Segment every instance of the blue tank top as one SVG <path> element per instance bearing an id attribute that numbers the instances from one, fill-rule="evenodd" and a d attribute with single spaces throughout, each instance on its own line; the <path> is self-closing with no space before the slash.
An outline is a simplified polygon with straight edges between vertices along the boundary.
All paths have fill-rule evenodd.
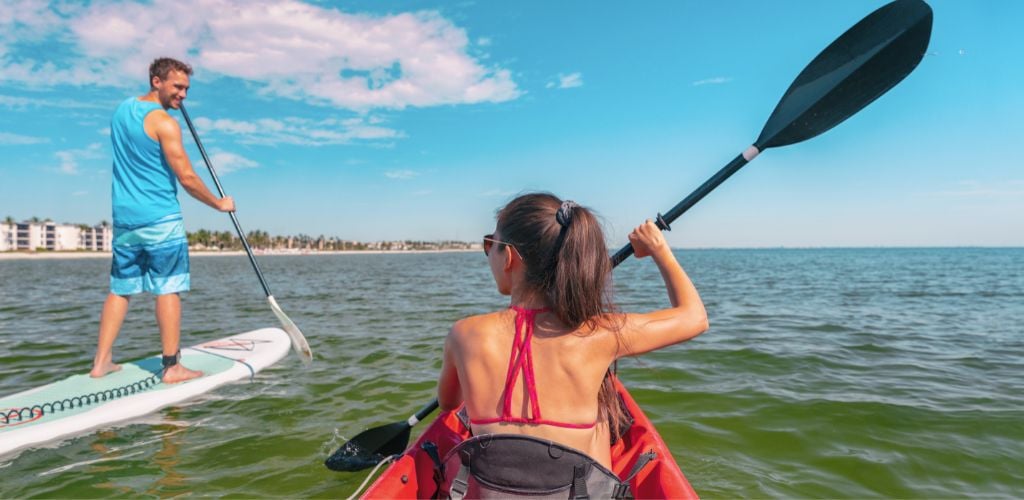
<path id="1" fill-rule="evenodd" d="M 115 226 L 136 226 L 145 225 L 167 216 L 180 213 L 180 207 L 177 197 L 177 178 L 167 163 L 158 142 L 146 134 L 143 125 L 144 118 L 151 112 L 162 108 L 160 104 L 131 97 L 119 105 L 111 120 L 111 136 L 113 149 L 112 216 Z"/>

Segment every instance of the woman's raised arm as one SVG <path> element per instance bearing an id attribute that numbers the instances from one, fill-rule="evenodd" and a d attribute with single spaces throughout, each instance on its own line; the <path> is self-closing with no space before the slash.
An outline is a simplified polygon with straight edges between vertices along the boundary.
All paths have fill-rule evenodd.
<path id="1" fill-rule="evenodd" d="M 649 220 L 632 232 L 629 237 L 637 258 L 652 257 L 660 272 L 665 284 L 671 307 L 647 313 L 634 313 L 626 314 L 626 321 L 621 332 L 625 349 L 621 349 L 616 357 L 620 357 L 641 354 L 688 340 L 708 330 L 708 320 L 704 306 L 698 292 L 672 252 L 660 230 L 654 223 Z"/>

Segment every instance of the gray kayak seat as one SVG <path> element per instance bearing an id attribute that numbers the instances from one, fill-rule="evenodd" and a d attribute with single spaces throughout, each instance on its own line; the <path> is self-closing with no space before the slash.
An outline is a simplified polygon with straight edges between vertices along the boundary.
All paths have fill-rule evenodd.
<path id="1" fill-rule="evenodd" d="M 652 450 L 640 455 L 628 475 L 622 479 L 582 451 L 547 440 L 524 435 L 504 434 L 488 434 L 472 437 L 456 446 L 442 459 L 435 443 L 427 442 L 421 446 L 434 463 L 435 498 L 448 498 L 458 500 L 469 498 L 495 499 L 502 498 L 581 499 L 595 498 L 633 499 L 630 481 L 650 463 L 657 459 L 657 454 Z M 619 398 L 626 418 L 619 423 L 619 433 L 624 434 L 633 423 L 633 419 Z M 468 414 L 464 407 L 456 414 L 464 427 L 472 434 Z M 612 444 L 618 441 L 613 434 Z"/>
<path id="2" fill-rule="evenodd" d="M 630 480 L 657 456 L 653 451 L 641 455 L 627 478 L 621 480 L 612 472 L 581 451 L 551 441 L 523 435 L 501 434 L 486 434 L 468 439 L 452 449 L 438 467 L 434 477 L 440 482 L 438 493 L 451 499 L 476 498 L 488 499 L 505 498 L 577 499 L 599 498 L 631 499 Z"/>

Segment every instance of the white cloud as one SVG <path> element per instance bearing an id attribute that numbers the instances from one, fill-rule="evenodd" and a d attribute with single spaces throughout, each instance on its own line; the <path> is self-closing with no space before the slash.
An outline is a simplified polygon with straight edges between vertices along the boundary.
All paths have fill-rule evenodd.
<path id="1" fill-rule="evenodd" d="M 411 170 L 394 170 L 392 171 L 388 171 L 383 174 L 390 179 L 401 180 L 408 180 L 420 175 L 416 172 Z"/>
<path id="2" fill-rule="evenodd" d="M 712 85 L 723 84 L 732 81 L 732 77 L 723 77 L 714 77 L 696 81 L 692 82 L 692 86 Z"/>
<path id="3" fill-rule="evenodd" d="M 557 81 L 549 82 L 546 86 L 546 88 L 552 88 L 565 89 L 579 87 L 583 85 L 582 77 L 581 73 L 577 72 L 566 75 L 559 75 Z"/>
<path id="4" fill-rule="evenodd" d="M 45 0 L 5 0 L 3 7 L 0 11 L 0 54 L 2 54 L 2 47 L 11 41 L 40 39 L 44 37 L 60 24 L 61 18 L 48 6 L 49 2 Z"/>
<path id="5" fill-rule="evenodd" d="M 98 159 L 102 157 L 102 145 L 99 143 L 93 143 L 85 148 L 79 149 L 59 151 L 54 153 L 60 162 L 58 169 L 59 172 L 70 175 L 77 175 L 79 172 L 79 164 L 81 160 L 94 159 Z"/>
<path id="6" fill-rule="evenodd" d="M 508 69 L 484 66 L 467 53 L 470 44 L 466 32 L 436 12 L 426 11 L 378 16 L 346 13 L 293 0 L 154 0 L 146 5 L 98 0 L 68 18 L 58 16 L 38 2 L 25 2 L 44 19 L 36 22 L 68 42 L 80 58 L 33 59 L 31 50 L 14 57 L 8 53 L 17 37 L 0 37 L 0 81 L 39 86 L 72 85 L 123 86 L 126 81 L 137 81 L 153 57 L 164 55 L 189 60 L 202 78 L 219 75 L 249 80 L 259 93 L 349 109 L 424 107 L 438 105 L 509 101 L 521 95 Z M 34 17 L 18 15 L 16 19 L 0 18 L 0 30 L 16 26 L 19 32 L 28 30 L 23 19 Z"/>
<path id="7" fill-rule="evenodd" d="M 49 139 L 44 137 L 36 137 L 4 132 L 0 132 L 0 145 L 26 145 L 44 143 L 49 142 Z"/>
<path id="8" fill-rule="evenodd" d="M 259 167 L 258 163 L 254 161 L 237 154 L 223 151 L 219 151 L 211 153 L 210 160 L 218 174 L 226 174 L 240 170 Z"/>
<path id="9" fill-rule="evenodd" d="M 92 102 L 77 101 L 72 99 L 47 99 L 17 96 L 7 95 L 0 95 L 0 107 L 3 107 L 15 110 L 23 110 L 44 107 L 55 107 L 77 109 L 108 109 L 111 105 Z"/>
<path id="10" fill-rule="evenodd" d="M 236 136 L 239 143 L 266 145 L 287 144 L 311 146 L 321 146 L 335 144 L 346 144 L 358 141 L 367 142 L 398 139 L 405 136 L 402 132 L 378 125 L 384 121 L 371 115 L 344 119 L 333 118 L 320 120 L 315 120 L 293 117 L 277 119 L 265 118 L 248 121 L 228 119 L 211 119 L 204 117 L 195 118 L 194 122 L 198 132 L 202 135 L 209 132 L 215 132 Z"/>

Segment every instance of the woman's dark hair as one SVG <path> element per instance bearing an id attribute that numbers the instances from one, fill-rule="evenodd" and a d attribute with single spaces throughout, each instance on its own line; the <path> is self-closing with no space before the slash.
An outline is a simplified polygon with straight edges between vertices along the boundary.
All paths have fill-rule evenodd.
<path id="1" fill-rule="evenodd" d="M 547 305 L 563 324 L 574 330 L 592 331 L 599 326 L 609 327 L 618 334 L 618 326 L 613 324 L 601 324 L 615 308 L 611 299 L 611 273 L 612 267 L 600 223 L 591 210 L 571 202 L 566 202 L 549 193 L 531 193 L 518 196 L 497 212 L 497 230 L 502 240 L 513 245 L 525 262 L 525 282 L 532 292 L 542 295 Z M 617 433 L 618 425 L 624 416 L 616 393 L 610 379 L 606 377 L 599 395 L 600 416 L 609 423 L 613 434 Z"/>
<path id="2" fill-rule="evenodd" d="M 612 308 L 609 293 L 611 265 L 602 230 L 598 221 L 591 211 L 583 206 L 567 204 L 569 208 L 562 210 L 566 220 L 563 226 L 556 217 L 564 201 L 548 193 L 533 193 L 518 196 L 497 213 L 497 228 L 503 240 L 514 245 L 526 264 L 525 278 L 528 286 L 533 292 L 542 293 L 548 305 L 564 324 L 573 329 L 586 325 L 592 330 L 601 314 Z"/>

